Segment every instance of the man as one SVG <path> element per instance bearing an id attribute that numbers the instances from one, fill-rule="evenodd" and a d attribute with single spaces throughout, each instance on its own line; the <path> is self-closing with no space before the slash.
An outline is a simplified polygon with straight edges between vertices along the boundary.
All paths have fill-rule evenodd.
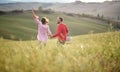
<path id="1" fill-rule="evenodd" d="M 65 44 L 67 35 L 68 33 L 68 29 L 66 25 L 66 24 L 63 23 L 63 18 L 62 17 L 58 17 L 57 22 L 58 25 L 56 34 L 53 34 L 53 36 L 51 38 L 57 37 L 58 38 L 58 42 L 62 44 Z"/>

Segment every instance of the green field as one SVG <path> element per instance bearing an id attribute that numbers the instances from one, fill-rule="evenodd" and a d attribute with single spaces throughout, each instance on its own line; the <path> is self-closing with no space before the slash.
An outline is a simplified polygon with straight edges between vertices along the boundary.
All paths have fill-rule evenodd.
<path id="1" fill-rule="evenodd" d="M 73 39 L 72 43 L 64 45 L 65 46 L 57 46 L 56 41 L 58 40 L 54 39 L 48 41 L 47 46 L 41 49 L 39 48 L 38 41 L 34 40 L 28 41 L 16 41 L 8 40 L 1 38 L 0 41 L 0 72 L 120 72 L 120 32 L 106 32 L 108 33 L 93 34 L 77 36 L 73 37 Z"/>
<path id="2" fill-rule="evenodd" d="M 110 30 L 112 26 L 110 26 L 98 20 L 92 19 L 84 18 L 77 16 L 71 16 L 67 14 L 61 13 L 51 13 L 49 14 L 41 12 L 36 12 L 40 17 L 47 16 L 50 20 L 50 28 L 53 33 L 55 33 L 57 25 L 56 22 L 56 18 L 60 16 L 64 18 L 64 22 L 66 23 L 69 28 L 70 32 L 70 36 L 71 34 L 73 38 L 72 40 L 73 41 L 68 44 L 63 45 L 59 45 L 56 43 L 58 39 L 50 39 L 47 43 L 46 47 L 40 48 L 40 46 L 37 40 L 34 39 L 36 39 L 37 31 L 37 25 L 34 21 L 33 19 L 30 11 L 25 11 L 22 13 L 9 13 L 4 15 L 0 15 L 0 72 L 120 72 L 120 31 L 107 32 Z M 99 34 L 94 34 L 97 33 Z M 87 35 L 82 35 L 85 34 Z M 19 41 L 14 41 L 17 40 Z"/>
<path id="3" fill-rule="evenodd" d="M 0 37 L 2 37 L 6 39 L 24 40 L 27 40 L 36 39 L 37 31 L 37 25 L 34 21 L 33 19 L 30 11 L 24 11 L 24 13 L 10 13 L 3 15 L 0 16 Z M 66 14 L 62 13 L 51 13 L 49 14 L 41 12 L 37 12 L 37 14 L 41 17 L 45 16 L 49 18 L 50 20 L 50 27 L 52 32 L 55 33 L 57 24 L 56 23 L 56 18 L 60 16 L 64 18 L 64 22 L 66 23 L 69 28 L 70 32 L 70 35 L 75 36 L 75 35 L 88 34 L 92 32 L 92 33 L 94 32 L 95 33 L 99 33 L 108 31 L 109 26 L 106 24 L 101 23 L 103 22 L 97 22 L 99 23 L 92 21 L 82 20 L 80 17 L 70 16 Z"/>

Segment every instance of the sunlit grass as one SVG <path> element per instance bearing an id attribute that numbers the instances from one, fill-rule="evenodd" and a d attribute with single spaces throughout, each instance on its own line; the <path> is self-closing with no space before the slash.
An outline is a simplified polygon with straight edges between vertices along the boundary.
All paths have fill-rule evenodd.
<path id="1" fill-rule="evenodd" d="M 107 32 L 109 33 L 94 34 L 84 35 L 73 37 L 73 39 L 72 43 L 64 45 L 65 46 L 58 46 L 56 42 L 57 40 L 55 39 L 49 40 L 46 47 L 40 49 L 39 44 L 37 40 L 33 41 L 17 41 L 5 40 L 2 38 L 0 38 L 0 72 L 119 72 L 120 70 L 120 32 Z"/>

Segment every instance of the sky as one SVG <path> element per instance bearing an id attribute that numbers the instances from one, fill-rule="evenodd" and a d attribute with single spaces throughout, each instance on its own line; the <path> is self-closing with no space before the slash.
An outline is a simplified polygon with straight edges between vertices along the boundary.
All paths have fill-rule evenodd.
<path id="1" fill-rule="evenodd" d="M 54 2 L 55 3 L 56 2 L 67 3 L 76 1 L 76 0 L 0 0 L 0 3 L 5 3 L 18 2 Z M 107 0 L 79 0 L 78 0 L 77 1 L 88 2 L 103 2 Z M 111 0 L 108 0 L 109 1 Z"/>

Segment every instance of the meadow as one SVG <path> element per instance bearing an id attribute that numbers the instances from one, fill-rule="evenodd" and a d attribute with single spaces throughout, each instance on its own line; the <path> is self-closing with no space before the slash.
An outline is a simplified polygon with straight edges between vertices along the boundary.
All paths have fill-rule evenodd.
<path id="1" fill-rule="evenodd" d="M 64 46 L 58 45 L 57 44 L 57 39 L 52 39 L 48 41 L 47 46 L 41 49 L 39 46 L 38 42 L 37 40 L 23 41 L 17 41 L 9 40 L 1 38 L 0 41 L 0 72 L 120 72 L 120 32 L 116 32 L 118 31 L 114 32 L 110 32 L 95 34 L 84 35 L 76 36 L 73 37 L 73 41 L 71 43 L 63 45 Z"/>
<path id="2" fill-rule="evenodd" d="M 49 40 L 46 46 L 42 48 L 41 49 L 37 40 L 36 41 L 37 29 L 37 25 L 34 21 L 30 11 L 24 11 L 21 13 L 9 13 L 2 15 L 0 15 L 0 72 L 120 72 L 120 31 L 113 31 L 113 27 L 109 25 L 102 21 L 93 19 L 85 18 L 78 16 L 72 16 L 68 14 L 64 13 L 55 12 L 47 13 L 40 11 L 36 11 L 37 15 L 41 17 L 45 16 L 49 18 L 50 20 L 50 28 L 53 34 L 54 33 L 55 33 L 57 25 L 56 22 L 56 18 L 60 16 L 64 18 L 64 21 L 67 25 L 70 31 L 70 34 L 73 38 L 71 42 L 64 45 L 58 45 L 57 43 L 57 39 L 49 39 Z"/>
<path id="3" fill-rule="evenodd" d="M 21 13 L 10 13 L 2 15 L 0 15 L 0 37 L 2 37 L 6 39 L 19 40 L 34 40 L 36 39 L 37 31 L 37 25 L 33 19 L 32 14 L 31 16 L 31 11 L 25 11 Z M 70 35 L 73 36 L 79 35 L 88 34 L 92 32 L 93 33 L 99 33 L 108 31 L 109 25 L 104 22 L 98 21 L 100 20 L 89 19 L 89 20 L 86 18 L 83 19 L 83 18 L 76 16 L 71 16 L 64 13 L 55 12 L 51 13 L 47 13 L 40 11 L 35 12 L 37 13 L 37 14 L 40 18 L 45 16 L 49 18 L 50 20 L 50 28 L 53 34 L 54 33 L 55 33 L 57 25 L 56 22 L 57 17 L 59 17 L 59 16 L 64 18 L 64 21 L 67 25 L 70 31 Z"/>

